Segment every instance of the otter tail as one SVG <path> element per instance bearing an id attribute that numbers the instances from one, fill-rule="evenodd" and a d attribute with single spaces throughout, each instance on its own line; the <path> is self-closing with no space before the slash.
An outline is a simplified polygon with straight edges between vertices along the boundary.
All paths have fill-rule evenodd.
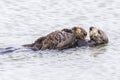
<path id="1" fill-rule="evenodd" d="M 26 45 L 21 45 L 24 47 L 33 47 L 34 44 L 24 44 Z"/>

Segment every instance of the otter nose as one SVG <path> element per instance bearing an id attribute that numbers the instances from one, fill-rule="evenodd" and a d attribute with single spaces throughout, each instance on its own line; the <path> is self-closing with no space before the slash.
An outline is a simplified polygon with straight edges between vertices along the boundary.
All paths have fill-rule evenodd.
<path id="1" fill-rule="evenodd" d="M 87 33 L 84 33 L 84 36 L 87 36 Z"/>
<path id="2" fill-rule="evenodd" d="M 95 27 L 90 27 L 90 32 L 93 28 Z"/>

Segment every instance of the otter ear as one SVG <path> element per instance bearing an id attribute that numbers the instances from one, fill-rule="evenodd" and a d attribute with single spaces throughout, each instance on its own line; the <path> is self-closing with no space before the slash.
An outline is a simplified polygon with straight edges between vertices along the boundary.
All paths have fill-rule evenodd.
<path id="1" fill-rule="evenodd" d="M 94 27 L 92 25 L 89 30 L 92 31 L 93 28 L 94 30 Z"/>
<path id="2" fill-rule="evenodd" d="M 77 27 L 73 27 L 72 30 L 77 30 Z"/>

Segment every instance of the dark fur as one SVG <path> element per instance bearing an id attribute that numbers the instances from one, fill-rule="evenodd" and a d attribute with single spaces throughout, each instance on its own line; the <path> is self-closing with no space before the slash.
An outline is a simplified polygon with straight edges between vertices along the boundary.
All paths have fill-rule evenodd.
<path id="1" fill-rule="evenodd" d="M 64 29 L 60 31 L 55 31 L 43 37 L 41 37 L 35 41 L 35 42 L 31 44 L 23 45 L 25 47 L 29 47 L 33 49 L 33 50 L 37 50 L 52 49 L 64 49 L 68 48 L 73 47 L 76 45 L 76 40 L 77 42 L 76 38 L 79 39 L 85 40 L 85 39 L 87 32 L 83 29 L 79 27 L 75 27 L 71 29 Z"/>
<path id="2" fill-rule="evenodd" d="M 79 47 L 86 46 L 93 47 L 101 44 L 105 44 L 108 43 L 108 38 L 105 33 L 101 30 L 94 27 L 90 27 L 89 32 L 90 36 L 90 40 L 88 41 L 85 39 L 87 34 L 87 32 L 82 28 L 78 27 L 74 27 L 71 29 L 64 29 L 60 31 L 55 31 L 43 37 L 41 37 L 35 41 L 35 42 L 31 44 L 23 45 L 25 47 L 29 47 L 33 49 L 33 50 L 37 50 L 52 49 L 64 49 L 73 47 L 77 46 Z"/>

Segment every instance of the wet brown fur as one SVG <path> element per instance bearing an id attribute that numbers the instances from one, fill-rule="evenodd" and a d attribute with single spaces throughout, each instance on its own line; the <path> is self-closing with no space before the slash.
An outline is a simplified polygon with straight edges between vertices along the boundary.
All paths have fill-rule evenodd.
<path id="1" fill-rule="evenodd" d="M 60 31 L 55 31 L 43 37 L 41 37 L 35 41 L 35 42 L 31 44 L 23 45 L 25 47 L 30 47 L 35 50 L 39 50 L 50 49 L 63 49 L 75 46 L 76 40 L 77 39 L 85 40 L 85 39 L 87 35 L 87 33 L 83 28 L 79 27 L 74 27 L 71 29 L 64 29 Z"/>

